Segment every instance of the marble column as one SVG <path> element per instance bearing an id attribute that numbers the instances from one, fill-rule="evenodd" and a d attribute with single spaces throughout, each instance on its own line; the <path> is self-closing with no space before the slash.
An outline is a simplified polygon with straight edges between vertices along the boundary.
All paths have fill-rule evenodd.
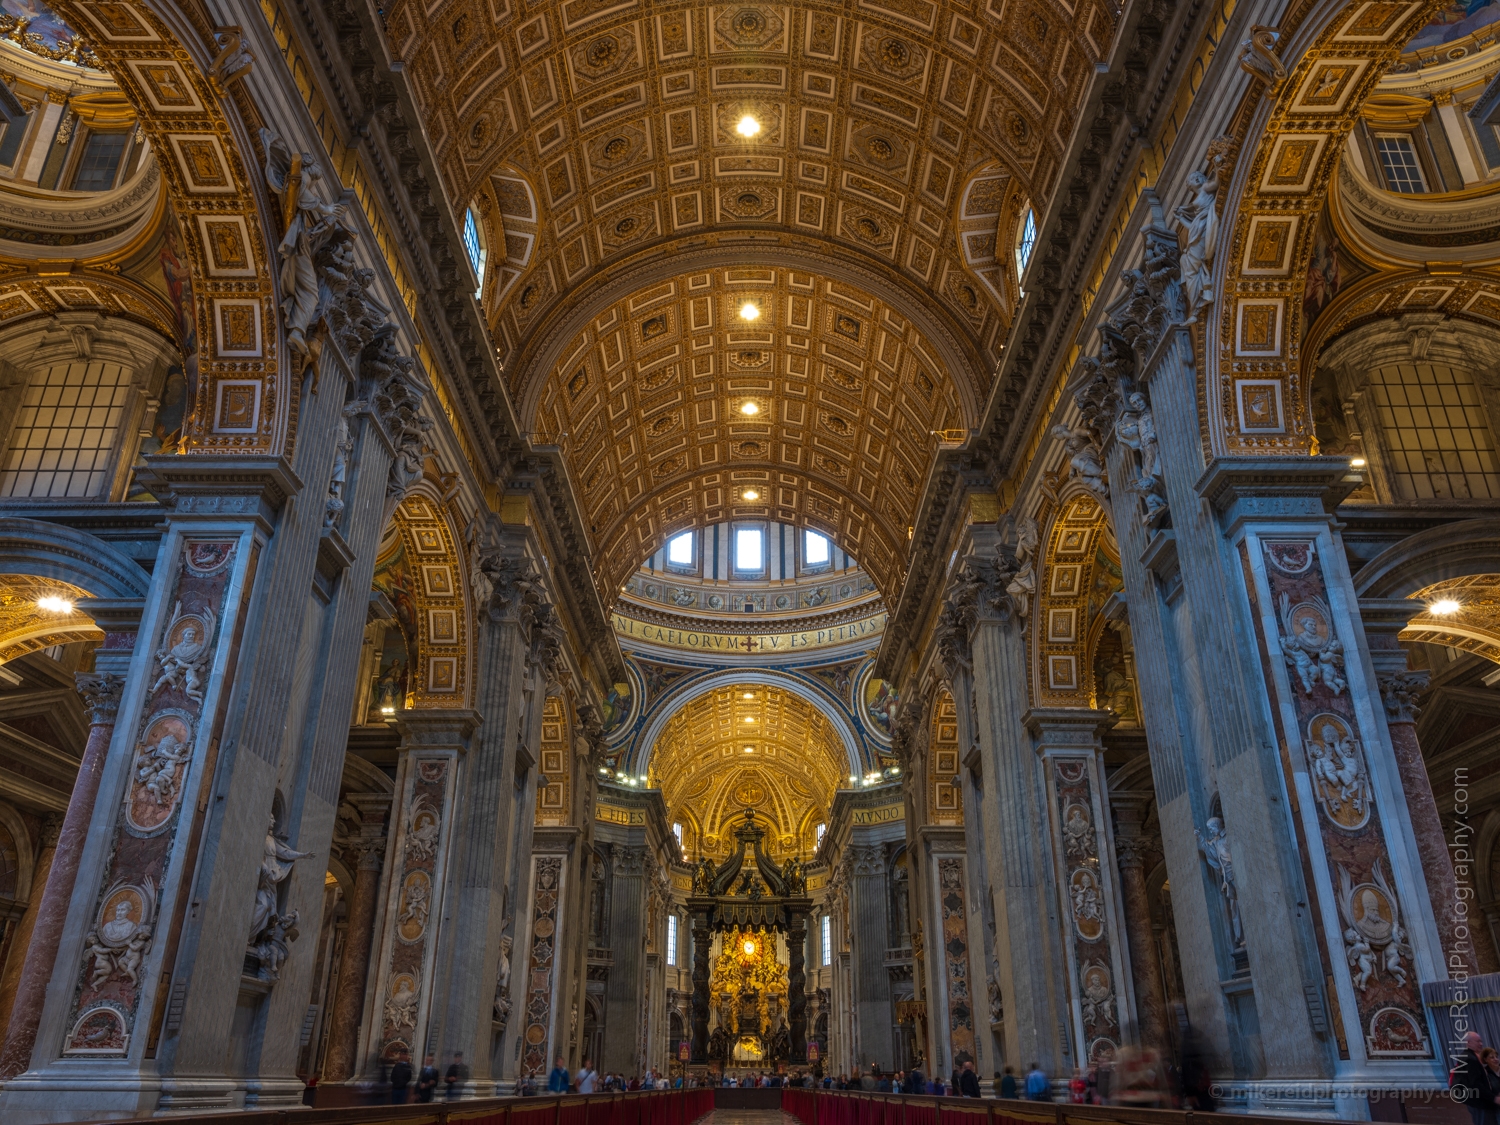
<path id="1" fill-rule="evenodd" d="M 463 791 L 450 871 L 450 906 L 440 938 L 429 1038 L 430 1047 L 444 1060 L 461 1050 L 471 1073 L 462 1095 L 490 1095 L 497 1074 L 492 1073 L 494 1023 L 502 938 L 512 923 L 506 859 L 512 832 L 511 817 L 518 813 L 512 800 L 518 763 L 516 735 L 526 707 L 523 692 L 528 654 L 545 640 L 553 622 L 552 610 L 539 597 L 540 577 L 522 556 L 522 545 L 512 533 L 506 548 L 484 557 L 480 570 L 491 596 L 477 608 L 475 705 L 481 719 L 463 768 Z"/>
<path id="2" fill-rule="evenodd" d="M 0 1037 L 6 1032 L 30 947 L 30 943 L 54 859 L 63 818 L 60 814 L 52 813 L 45 818 L 42 828 L 39 851 L 34 862 L 30 894 L 24 912 L 9 936 L 10 946 L 16 954 L 8 959 L 4 977 L 0 979 Z"/>
<path id="3" fill-rule="evenodd" d="M 789 1027 L 791 1042 L 791 1057 L 789 1065 L 796 1067 L 806 1063 L 807 999 L 805 993 L 806 914 L 799 910 L 792 915 L 787 933 L 787 943 L 789 955 Z"/>
<path id="4" fill-rule="evenodd" d="M 645 998 L 642 992 L 646 881 L 650 852 L 645 846 L 633 845 L 614 846 L 612 858 L 609 935 L 614 961 L 605 985 L 605 1025 L 607 1029 L 602 1059 L 594 1060 L 596 1069 L 635 1073 L 638 1067 L 635 1028 Z"/>
<path id="5" fill-rule="evenodd" d="M 1145 842 L 1140 833 L 1139 820 L 1123 820 L 1116 812 L 1115 856 L 1119 874 L 1120 893 L 1141 1042 L 1146 1046 L 1165 1051 L 1169 1046 L 1166 1000 L 1145 878 L 1143 854 Z"/>
<path id="6" fill-rule="evenodd" d="M 0 1078 L 13 1076 L 25 1070 L 29 1064 L 83 852 L 100 785 L 106 754 L 113 735 L 125 677 L 111 672 L 78 673 L 77 686 L 89 709 L 90 729 L 68 807 L 55 842 L 43 889 L 32 897 L 39 902 L 33 917 L 24 962 L 14 996 L 4 1044 L 0 1049 Z"/>
<path id="7" fill-rule="evenodd" d="M 983 788 L 980 822 L 971 829 L 988 835 L 987 854 L 997 859 L 999 870 L 989 876 L 995 907 L 995 954 L 1005 1007 L 1002 1034 L 1004 1058 L 1022 1065 L 1036 1060 L 1048 1073 L 1060 1073 L 1072 1066 L 1061 958 L 1063 939 L 1048 855 L 1046 784 L 1025 719 L 1029 708 L 1026 625 L 1005 593 L 1010 576 L 1000 559 L 997 530 L 993 525 L 975 525 L 968 600 L 974 616 L 969 635 L 974 690 L 975 736 Z"/>
<path id="8" fill-rule="evenodd" d="M 1410 599 L 1366 599 L 1359 600 L 1360 615 L 1378 680 L 1387 725 L 1417 848 L 1450 976 L 1463 969 L 1471 975 L 1500 971 L 1500 964 L 1490 930 L 1477 909 L 1473 882 L 1467 879 L 1461 893 L 1454 866 L 1454 856 L 1433 791 L 1417 734 L 1418 698 L 1427 689 L 1428 672 L 1410 670 L 1398 633 L 1426 606 Z M 1467 840 L 1469 855 L 1473 856 L 1472 835 Z"/>
<path id="9" fill-rule="evenodd" d="M 360 810 L 365 831 L 349 845 L 357 854 L 354 886 L 349 900 L 346 935 L 340 962 L 335 998 L 329 1024 L 330 1031 L 321 1080 L 324 1084 L 348 1080 L 356 1075 L 358 1040 L 368 982 L 373 940 L 373 928 L 386 843 L 384 820 L 391 801 L 389 794 L 353 794 L 349 800 Z"/>
<path id="10" fill-rule="evenodd" d="M 709 958 L 712 935 L 709 928 L 707 909 L 699 908 L 692 913 L 692 941 L 693 951 L 691 1011 L 690 1017 L 691 1035 L 691 1062 L 696 1065 L 706 1064 L 709 1032 Z"/>

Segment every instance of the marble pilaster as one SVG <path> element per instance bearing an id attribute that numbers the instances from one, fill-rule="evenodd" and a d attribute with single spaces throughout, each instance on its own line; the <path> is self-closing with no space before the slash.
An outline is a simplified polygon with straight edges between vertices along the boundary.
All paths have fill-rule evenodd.
<path id="1" fill-rule="evenodd" d="M 1433 791 L 1417 733 L 1416 720 L 1420 712 L 1419 698 L 1427 688 L 1428 673 L 1409 669 L 1406 652 L 1399 642 L 1399 633 L 1413 617 L 1425 609 L 1423 603 L 1406 599 L 1366 599 L 1360 599 L 1359 610 L 1379 684 L 1385 717 L 1416 844 L 1449 975 L 1500 972 L 1492 933 L 1476 908 L 1473 881 L 1466 881 L 1462 893 L 1455 871 L 1454 856 Z M 1465 850 L 1473 856 L 1472 835 Z M 1454 846 L 1462 848 L 1464 843 L 1454 839 Z"/>
<path id="2" fill-rule="evenodd" d="M 320 1083 L 347 1081 L 357 1073 L 359 1035 L 368 988 L 372 946 L 384 855 L 387 847 L 386 820 L 392 799 L 386 793 L 353 794 L 348 798 L 361 814 L 361 832 L 349 843 L 347 851 L 356 853 L 355 880 L 349 901 L 344 942 L 329 1027 L 329 1036 Z"/>

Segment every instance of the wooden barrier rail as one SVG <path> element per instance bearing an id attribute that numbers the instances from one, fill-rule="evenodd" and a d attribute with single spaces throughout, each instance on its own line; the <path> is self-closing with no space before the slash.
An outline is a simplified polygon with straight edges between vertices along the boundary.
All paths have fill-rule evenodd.
<path id="1" fill-rule="evenodd" d="M 396 1105 L 363 1105 L 333 1108 L 298 1108 L 274 1111 L 240 1111 L 173 1117 L 173 1125 L 389 1125 L 691 1125 L 714 1108 L 714 1088 L 497 1098 Z"/>
<path id="2" fill-rule="evenodd" d="M 803 1125 L 1281 1125 L 1314 1119 L 1288 1116 L 1258 1116 L 1123 1106 L 1036 1102 L 1016 1099 L 979 1099 L 787 1088 L 782 1091 L 782 1109 Z M 1434 1122 L 1449 1120 L 1464 1112 L 1442 1098 L 1444 1112 L 1419 1119 Z M 1398 1115 L 1384 1120 L 1402 1121 L 1408 1119 Z"/>

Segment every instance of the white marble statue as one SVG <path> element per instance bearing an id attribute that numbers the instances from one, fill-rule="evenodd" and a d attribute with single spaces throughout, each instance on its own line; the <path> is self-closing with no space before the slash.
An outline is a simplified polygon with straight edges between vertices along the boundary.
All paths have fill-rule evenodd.
<path id="1" fill-rule="evenodd" d="M 1178 227 L 1184 234 L 1186 243 L 1180 253 L 1179 267 L 1189 320 L 1195 320 L 1200 310 L 1215 300 L 1210 286 L 1213 262 L 1219 234 L 1219 221 L 1216 204 L 1222 156 L 1216 155 L 1209 158 L 1207 172 L 1195 171 L 1188 176 L 1189 200 L 1176 208 L 1175 215 Z"/>
<path id="2" fill-rule="evenodd" d="M 311 155 L 292 151 L 274 131 L 261 129 L 261 137 L 266 153 L 265 177 L 269 186 L 281 199 L 285 233 L 277 248 L 281 260 L 280 285 L 283 298 L 281 306 L 287 333 L 287 343 L 296 358 L 296 370 L 301 371 L 317 356 L 309 337 L 320 316 L 320 287 L 315 258 L 335 233 L 344 234 L 345 204 L 325 202 L 320 196 L 321 167 Z"/>
<path id="3" fill-rule="evenodd" d="M 278 888 L 290 875 L 296 860 L 311 856 L 313 852 L 301 852 L 290 847 L 275 835 L 274 819 L 268 826 L 263 849 L 263 857 L 259 868 L 255 904 L 250 931 L 250 945 L 254 945 L 262 939 L 267 929 L 277 917 Z"/>
<path id="4" fill-rule="evenodd" d="M 1206 861 L 1219 877 L 1221 893 L 1225 900 L 1229 915 L 1232 940 L 1237 948 L 1245 943 L 1237 895 L 1237 886 L 1230 847 L 1222 820 L 1218 817 L 1209 817 L 1206 826 L 1206 834 L 1194 829 L 1199 849 Z"/>

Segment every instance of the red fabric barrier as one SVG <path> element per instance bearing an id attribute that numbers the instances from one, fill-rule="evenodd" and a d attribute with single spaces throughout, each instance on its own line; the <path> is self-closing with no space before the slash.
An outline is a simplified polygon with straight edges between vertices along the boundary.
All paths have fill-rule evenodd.
<path id="1" fill-rule="evenodd" d="M 930 1099 L 908 1100 L 906 1107 L 906 1125 L 938 1125 L 938 1110 L 935 1102 Z"/>

